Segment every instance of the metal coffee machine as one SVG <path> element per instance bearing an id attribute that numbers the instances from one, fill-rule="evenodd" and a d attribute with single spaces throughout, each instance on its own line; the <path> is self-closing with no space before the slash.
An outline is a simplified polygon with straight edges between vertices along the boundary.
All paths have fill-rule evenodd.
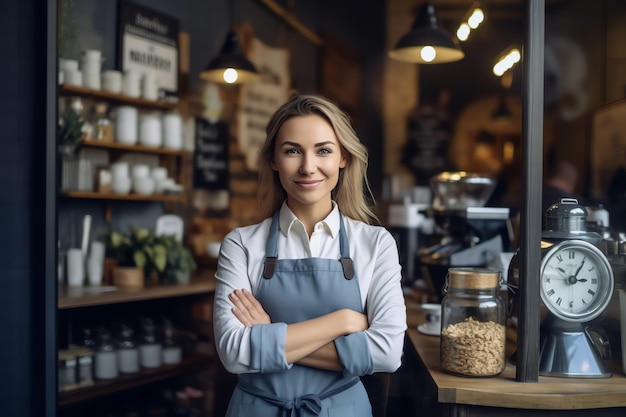
<path id="1" fill-rule="evenodd" d="M 430 245 L 420 248 L 418 254 L 421 277 L 431 285 L 434 292 L 441 299 L 447 271 L 451 267 L 485 267 L 503 252 L 511 251 L 513 232 L 509 216 L 509 209 L 504 207 L 484 207 L 496 185 L 496 180 L 492 177 L 460 171 L 454 172 L 445 171 L 435 175 L 429 180 L 433 194 L 433 202 L 426 215 L 436 223 L 436 233 L 429 237 Z"/>

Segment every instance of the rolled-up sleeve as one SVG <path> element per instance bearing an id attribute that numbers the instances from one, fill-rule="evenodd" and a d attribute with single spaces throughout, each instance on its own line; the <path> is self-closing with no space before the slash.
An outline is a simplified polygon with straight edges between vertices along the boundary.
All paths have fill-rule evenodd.
<path id="1" fill-rule="evenodd" d="M 370 327 L 364 332 L 366 336 L 373 363 L 373 372 L 393 372 L 400 368 L 404 344 L 405 332 L 407 328 L 405 302 L 401 284 L 401 270 L 396 242 L 386 229 L 380 228 L 376 241 L 372 277 L 367 293 L 366 302 L 366 308 Z"/>

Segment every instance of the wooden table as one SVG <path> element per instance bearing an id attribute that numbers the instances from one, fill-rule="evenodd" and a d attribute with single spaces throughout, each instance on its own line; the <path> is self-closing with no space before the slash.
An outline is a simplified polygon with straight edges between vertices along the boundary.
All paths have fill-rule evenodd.
<path id="1" fill-rule="evenodd" d="M 458 377 L 443 372 L 439 362 L 439 337 L 424 335 L 417 330 L 417 326 L 423 322 L 419 305 L 407 299 L 408 327 L 405 354 L 416 369 L 416 374 L 421 383 L 426 396 L 431 395 L 436 405 L 431 408 L 441 415 L 465 417 L 474 416 L 594 416 L 626 416 L 626 377 L 622 371 L 621 360 L 617 360 L 610 364 L 613 377 L 596 379 L 540 377 L 538 383 L 522 383 L 515 380 L 515 365 L 508 362 L 504 372 L 496 377 L 482 378 Z"/>

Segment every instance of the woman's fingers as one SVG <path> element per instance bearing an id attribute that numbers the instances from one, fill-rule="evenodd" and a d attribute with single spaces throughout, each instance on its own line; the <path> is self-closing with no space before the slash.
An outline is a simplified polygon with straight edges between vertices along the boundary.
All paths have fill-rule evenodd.
<path id="1" fill-rule="evenodd" d="M 245 290 L 235 290 L 233 293 L 229 294 L 229 298 L 234 305 L 233 312 L 239 321 L 246 326 L 249 327 L 255 324 L 270 324 L 271 322 L 270 318 L 264 310 L 262 306 L 250 292 Z"/>

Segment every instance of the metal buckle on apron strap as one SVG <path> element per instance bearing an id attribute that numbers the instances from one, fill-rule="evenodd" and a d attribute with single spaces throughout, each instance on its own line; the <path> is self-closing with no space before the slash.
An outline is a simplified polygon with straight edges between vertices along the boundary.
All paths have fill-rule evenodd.
<path id="1" fill-rule="evenodd" d="M 343 269 L 344 275 L 347 280 L 351 280 L 354 276 L 354 271 L 353 262 L 351 258 L 343 258 L 343 256 L 340 260 Z"/>
<path id="2" fill-rule="evenodd" d="M 274 274 L 277 257 L 265 257 L 264 265 L 263 276 L 266 279 L 271 279 Z"/>

